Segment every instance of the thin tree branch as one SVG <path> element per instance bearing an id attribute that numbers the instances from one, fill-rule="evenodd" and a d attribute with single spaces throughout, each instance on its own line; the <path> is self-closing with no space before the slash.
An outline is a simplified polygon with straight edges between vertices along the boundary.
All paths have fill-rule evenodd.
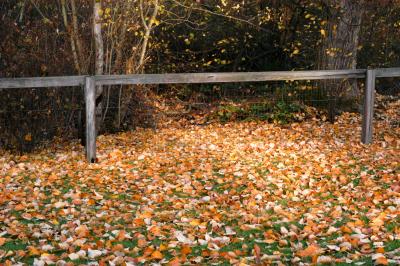
<path id="1" fill-rule="evenodd" d="M 247 20 L 232 16 L 218 13 L 213 11 L 197 7 L 191 6 L 187 6 L 183 4 L 176 0 L 170 0 L 179 6 L 188 9 L 196 10 L 198 11 L 212 15 L 222 17 L 231 20 L 237 21 L 242 23 L 247 24 L 261 31 L 270 33 L 271 31 L 261 27 L 258 25 L 253 23 L 248 20 Z"/>

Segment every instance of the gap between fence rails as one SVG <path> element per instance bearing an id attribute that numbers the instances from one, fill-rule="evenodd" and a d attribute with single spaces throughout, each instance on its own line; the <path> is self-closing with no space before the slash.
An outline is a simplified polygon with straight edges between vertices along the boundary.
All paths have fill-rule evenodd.
<path id="1" fill-rule="evenodd" d="M 273 81 L 296 80 L 350 79 L 354 79 L 365 78 L 365 91 L 362 118 L 362 130 L 361 139 L 362 143 L 367 144 L 372 143 L 373 131 L 373 121 L 375 88 L 376 78 L 395 77 L 400 77 L 400 68 L 382 68 L 378 69 L 323 70 L 257 72 L 205 73 L 151 74 L 115 75 L 91 76 L 73 76 L 51 77 L 29 78 L 10 78 L 0 79 L 0 89 L 23 88 L 60 87 L 80 86 L 84 85 L 86 112 L 86 156 L 89 163 L 94 163 L 96 160 L 96 139 L 95 116 L 95 95 L 96 85 L 107 85 L 170 84 L 179 83 L 184 84 L 207 83 L 248 82 Z"/>

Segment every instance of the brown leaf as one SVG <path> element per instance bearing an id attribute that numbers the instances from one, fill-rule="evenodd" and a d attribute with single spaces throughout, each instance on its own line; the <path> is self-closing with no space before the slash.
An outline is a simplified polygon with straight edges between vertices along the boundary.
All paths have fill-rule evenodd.
<path id="1" fill-rule="evenodd" d="M 398 193 L 400 193 L 400 182 L 396 182 L 392 184 L 390 188 L 395 192 Z"/>
<path id="2" fill-rule="evenodd" d="M 261 264 L 261 251 L 260 247 L 256 244 L 254 246 L 254 251 L 256 264 Z"/>

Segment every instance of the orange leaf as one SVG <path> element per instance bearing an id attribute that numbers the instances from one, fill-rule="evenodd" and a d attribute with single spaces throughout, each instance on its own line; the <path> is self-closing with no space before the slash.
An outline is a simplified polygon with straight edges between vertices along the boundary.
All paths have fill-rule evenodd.
<path id="1" fill-rule="evenodd" d="M 28 247 L 28 248 L 30 256 L 37 256 L 41 254 L 39 250 L 36 248 L 32 246 Z"/>
<path id="2" fill-rule="evenodd" d="M 0 240 L 0 246 L 3 246 L 5 244 L 6 240 L 6 238 L 1 237 Z"/>
<path id="3" fill-rule="evenodd" d="M 383 253 L 381 254 L 385 253 L 385 251 L 383 247 L 378 247 L 376 250 L 377 253 Z"/>
<path id="4" fill-rule="evenodd" d="M 318 245 L 314 244 L 309 246 L 305 249 L 297 252 L 297 255 L 301 257 L 311 257 L 317 255 L 321 253 L 321 249 Z"/>
<path id="5" fill-rule="evenodd" d="M 149 230 L 154 236 L 157 236 L 161 235 L 161 231 L 160 227 L 156 226 L 152 226 Z"/>
<path id="6" fill-rule="evenodd" d="M 147 218 L 151 218 L 153 216 L 152 212 L 148 211 L 146 211 L 140 215 L 140 218 L 144 219 Z"/>
<path id="7" fill-rule="evenodd" d="M 32 135 L 31 134 L 27 134 L 24 136 L 24 140 L 28 142 L 31 142 L 32 140 Z"/>
<path id="8" fill-rule="evenodd" d="M 122 231 L 119 231 L 117 238 L 118 241 L 121 241 L 125 240 L 125 236 L 126 232 L 124 230 L 120 230 Z"/>
<path id="9" fill-rule="evenodd" d="M 342 226 L 341 229 L 342 232 L 345 233 L 351 234 L 353 231 L 347 226 Z"/>
<path id="10" fill-rule="evenodd" d="M 23 210 L 26 208 L 21 204 L 19 204 L 15 206 L 14 209 L 14 210 L 19 211 Z"/>
<path id="11" fill-rule="evenodd" d="M 389 263 L 386 257 L 382 256 L 383 257 L 379 257 L 375 262 L 376 265 L 388 265 Z"/>
<path id="12" fill-rule="evenodd" d="M 154 259 L 159 260 L 163 259 L 163 256 L 161 252 L 157 250 L 155 251 L 151 254 L 151 258 Z"/>
<path id="13" fill-rule="evenodd" d="M 147 245 L 147 241 L 145 239 L 141 238 L 138 240 L 138 246 L 142 248 L 143 247 Z"/>
<path id="14" fill-rule="evenodd" d="M 81 225 L 79 226 L 75 229 L 76 235 L 77 233 L 78 238 L 84 238 L 88 236 L 89 234 L 89 230 L 87 226 L 85 225 Z"/>
<path id="15" fill-rule="evenodd" d="M 154 248 L 151 246 L 147 247 L 144 249 L 143 255 L 144 257 L 151 256 L 154 251 Z"/>
<path id="16" fill-rule="evenodd" d="M 175 258 L 168 262 L 168 266 L 177 266 L 181 265 L 180 260 L 178 257 L 175 257 Z"/>
<path id="17" fill-rule="evenodd" d="M 141 226 L 145 224 L 144 220 L 139 218 L 137 218 L 133 220 L 134 225 L 137 226 Z"/>
<path id="18" fill-rule="evenodd" d="M 181 252 L 183 255 L 187 255 L 191 253 L 192 251 L 191 247 L 187 245 L 184 245 L 181 250 Z"/>

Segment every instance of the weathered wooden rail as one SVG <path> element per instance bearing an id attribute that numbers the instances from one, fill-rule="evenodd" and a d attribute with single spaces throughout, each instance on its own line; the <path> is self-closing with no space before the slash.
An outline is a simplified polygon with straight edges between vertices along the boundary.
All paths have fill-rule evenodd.
<path id="1" fill-rule="evenodd" d="M 96 156 L 95 102 L 95 87 L 98 85 L 116 85 L 177 84 L 214 83 L 252 82 L 271 81 L 298 80 L 350 79 L 358 79 L 365 78 L 365 93 L 364 97 L 361 141 L 365 144 L 371 143 L 373 134 L 373 117 L 375 84 L 376 78 L 400 77 L 400 68 L 382 68 L 380 69 L 330 70 L 302 71 L 248 72 L 220 73 L 189 73 L 167 74 L 146 74 L 124 75 L 82 76 L 47 77 L 25 78 L 10 78 L 0 79 L 0 89 L 23 88 L 58 87 L 84 86 L 86 107 L 86 152 L 87 160 L 92 163 L 95 162 Z"/>

